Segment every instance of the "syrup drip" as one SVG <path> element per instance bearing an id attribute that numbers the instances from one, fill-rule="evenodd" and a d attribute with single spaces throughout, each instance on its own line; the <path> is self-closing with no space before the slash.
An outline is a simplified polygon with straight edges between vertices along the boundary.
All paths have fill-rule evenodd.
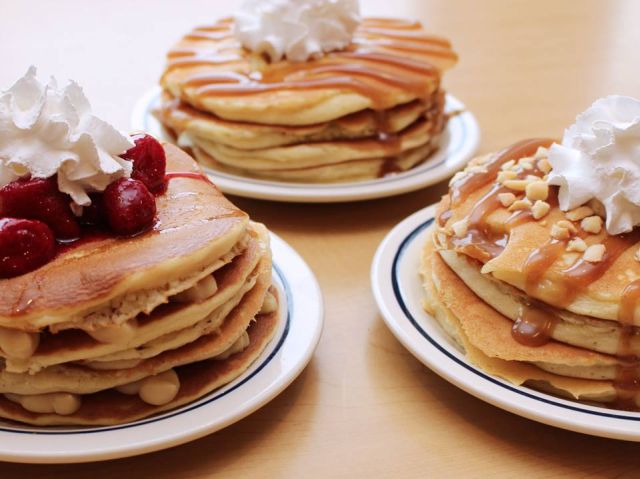
<path id="1" fill-rule="evenodd" d="M 633 325 L 640 300 L 640 280 L 636 280 L 628 285 L 623 292 L 619 309 L 618 320 L 622 326 L 618 347 L 617 355 L 620 362 L 614 383 L 617 395 L 615 406 L 620 409 L 638 409 L 636 399 L 640 390 L 640 361 L 632 346 L 632 340 L 636 338 L 638 331 Z"/>
<path id="2" fill-rule="evenodd" d="M 169 181 L 175 178 L 187 178 L 201 180 L 213 185 L 212 181 L 203 173 L 195 172 L 170 172 L 165 174 L 165 181 Z"/>
<path id="3" fill-rule="evenodd" d="M 520 309 L 511 331 L 512 337 L 521 344 L 532 347 L 538 347 L 548 343 L 551 338 L 554 329 L 559 319 L 555 315 L 555 314 L 541 306 L 542 305 L 522 305 Z"/>

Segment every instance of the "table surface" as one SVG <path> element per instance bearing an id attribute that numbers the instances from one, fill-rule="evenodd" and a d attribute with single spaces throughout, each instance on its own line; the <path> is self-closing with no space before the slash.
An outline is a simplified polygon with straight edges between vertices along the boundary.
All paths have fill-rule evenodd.
<path id="1" fill-rule="evenodd" d="M 637 477 L 640 458 L 636 444 L 590 437 L 542 425 L 499 410 L 450 385 L 413 358 L 389 332 L 378 312 L 370 291 L 369 270 L 374 251 L 388 230 L 407 215 L 438 200 L 447 185 L 440 184 L 426 190 L 382 200 L 336 205 L 281 204 L 236 198 L 232 200 L 295 247 L 315 271 L 324 294 L 326 309 L 325 329 L 316 354 L 304 372 L 285 392 L 255 414 L 213 435 L 173 449 L 134 458 L 85 465 L 43 466 L 0 464 L 0 477 L 7 479 L 28 477 L 61 478 L 143 477 L 189 479 L 213 477 L 420 477 L 424 476 L 563 477 Z M 419 18 L 430 31 L 450 37 L 460 57 L 459 65 L 444 78 L 447 89 L 466 103 L 477 116 L 482 130 L 481 152 L 491 151 L 526 137 L 543 136 L 561 137 L 564 128 L 595 99 L 613 92 L 640 97 L 640 28 L 640 1 L 566 1 L 383 0 L 362 0 L 363 13 Z M 73 78 L 83 85 L 97 113 L 126 130 L 133 103 L 158 80 L 167 50 L 187 29 L 230 13 L 238 3 L 232 0 L 166 1 L 0 0 L 0 88 L 5 89 L 34 63 L 42 76 L 54 74 L 61 79 Z"/>

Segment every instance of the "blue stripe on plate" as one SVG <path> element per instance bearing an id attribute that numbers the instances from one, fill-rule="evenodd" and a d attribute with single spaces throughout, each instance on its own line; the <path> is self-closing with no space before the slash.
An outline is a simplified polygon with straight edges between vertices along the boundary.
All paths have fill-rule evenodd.
<path id="1" fill-rule="evenodd" d="M 0 432 L 35 435 L 70 435 L 99 433 L 119 430 L 142 426 L 171 418 L 197 409 L 214 402 L 238 389 L 248 382 L 267 366 L 279 352 L 288 336 L 293 309 L 291 289 L 287 279 L 278 265 L 274 263 L 273 267 L 283 286 L 287 300 L 287 315 L 285 327 L 279 340 L 273 351 L 269 355 L 251 374 L 230 388 L 210 398 L 202 398 L 196 403 L 189 404 L 178 410 L 172 411 L 163 415 L 132 423 L 108 427 L 68 429 L 62 430 L 41 429 L 41 428 L 20 429 L 7 427 L 0 428 Z"/>
<path id="2" fill-rule="evenodd" d="M 450 124 L 459 125 L 461 129 L 461 139 L 455 144 L 456 148 L 451 152 L 447 150 L 444 153 L 444 158 L 439 162 L 435 164 L 427 166 L 428 162 L 422 167 L 419 165 L 406 172 L 388 176 L 379 179 L 359 182 L 341 183 L 327 185 L 323 184 L 307 183 L 280 182 L 267 180 L 260 180 L 253 178 L 235 175 L 220 171 L 210 167 L 203 167 L 209 174 L 229 179 L 251 184 L 267 186 L 284 187 L 291 189 L 323 189 L 330 188 L 345 187 L 350 189 L 355 188 L 367 187 L 373 184 L 378 185 L 382 183 L 390 183 L 413 177 L 441 166 L 449 159 L 457 155 L 463 148 L 467 140 L 467 123 L 461 114 L 454 117 L 447 125 L 447 131 L 452 125 Z M 144 130 L 149 132 L 149 119 L 152 117 L 151 112 L 151 106 L 159 100 L 160 96 L 159 92 L 149 103 L 144 121 Z"/>
<path id="3" fill-rule="evenodd" d="M 528 398 L 543 402 L 550 405 L 574 411 L 602 417 L 634 421 L 640 421 L 640 416 L 635 416 L 585 409 L 575 405 L 561 403 L 542 393 L 546 397 L 541 397 L 531 393 L 521 388 L 506 384 L 466 363 L 455 356 L 437 342 L 420 326 L 418 322 L 411 314 L 406 304 L 399 287 L 398 274 L 398 265 L 402 256 L 409 244 L 416 239 L 417 236 L 433 223 L 434 218 L 430 218 L 418 226 L 406 236 L 400 245 L 394 257 L 392 265 L 391 278 L 394 295 L 406 318 L 419 333 L 445 356 L 476 375 L 500 387 Z"/>

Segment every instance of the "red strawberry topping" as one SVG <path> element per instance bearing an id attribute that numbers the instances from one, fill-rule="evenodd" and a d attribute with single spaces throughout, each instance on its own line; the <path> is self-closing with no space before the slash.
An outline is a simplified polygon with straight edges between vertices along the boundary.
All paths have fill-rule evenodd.
<path id="1" fill-rule="evenodd" d="M 138 134 L 133 136 L 135 146 L 125 152 L 121 157 L 133 162 L 132 178 L 143 182 L 152 193 L 157 194 L 163 193 L 165 189 L 166 156 L 162 145 L 152 136 L 145 134 Z"/>
<path id="2" fill-rule="evenodd" d="M 7 278 L 21 275 L 34 270 L 48 262 L 56 255 L 56 245 L 53 233 L 49 227 L 41 221 L 10 218 L 2 218 L 0 222 L 0 278 Z"/>
<path id="3" fill-rule="evenodd" d="M 0 217 L 12 217 L 39 220 L 47 224 L 53 231 L 56 238 L 64 240 L 77 239 L 80 235 L 80 227 L 70 208 L 71 198 L 58 190 L 56 178 L 52 177 L 47 179 L 35 178 L 26 178 L 17 180 L 6 185 L 0 189 Z"/>
<path id="4" fill-rule="evenodd" d="M 121 235 L 134 235 L 149 229 L 154 223 L 156 208 L 155 198 L 149 191 L 143 182 L 133 179 L 121 178 L 108 186 L 104 192 L 103 199 L 105 212 L 109 225 L 114 232 Z"/>

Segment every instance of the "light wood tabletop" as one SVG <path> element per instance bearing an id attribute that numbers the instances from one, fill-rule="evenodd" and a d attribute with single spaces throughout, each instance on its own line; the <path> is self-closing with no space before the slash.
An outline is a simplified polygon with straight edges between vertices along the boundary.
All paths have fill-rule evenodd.
<path id="1" fill-rule="evenodd" d="M 437 200 L 445 190 L 446 183 L 425 190 L 388 199 L 337 205 L 281 204 L 237 198 L 231 199 L 295 247 L 316 273 L 325 297 L 326 319 L 324 332 L 316 353 L 308 367 L 288 389 L 258 412 L 219 432 L 183 446 L 135 458 L 81 465 L 35 466 L 0 463 L 0 478 L 144 478 L 199 479 L 217 476 L 236 477 L 639 477 L 640 455 L 636 444 L 591 437 L 538 424 L 495 408 L 454 387 L 423 366 L 400 345 L 381 320 L 370 290 L 369 273 L 372 256 L 386 232 L 407 215 Z M 362 0 L 363 13 L 419 18 L 432 32 L 450 37 L 461 61 L 445 78 L 446 88 L 467 104 L 481 124 L 481 152 L 491 151 L 523 138 L 539 136 L 560 137 L 575 116 L 597 98 L 614 92 L 640 97 L 640 1 L 586 1 Z M 6 88 L 32 64 L 39 66 L 40 74 L 75 79 L 83 86 L 98 113 L 121 128 L 128 129 L 132 104 L 159 79 L 167 49 L 188 29 L 234 11 L 235 0 L 167 1 L 0 0 L 0 88 Z"/>

